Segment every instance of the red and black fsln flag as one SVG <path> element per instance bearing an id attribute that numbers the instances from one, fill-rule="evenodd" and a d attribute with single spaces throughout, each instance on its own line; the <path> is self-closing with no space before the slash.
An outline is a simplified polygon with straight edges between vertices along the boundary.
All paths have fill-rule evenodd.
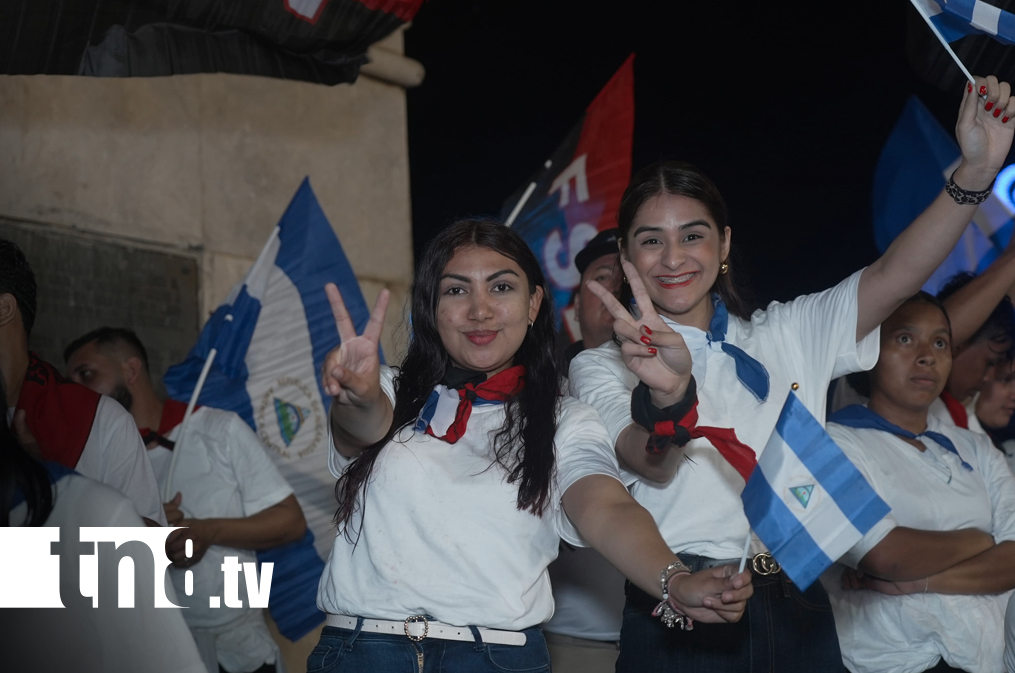
<path id="1" fill-rule="evenodd" d="M 366 48 L 413 18 L 423 0 L 6 0 L 0 3 L 0 74 L 44 74 L 119 77 L 144 77 L 216 72 L 256 75 L 307 81 L 329 85 L 354 81 L 366 59 Z"/>

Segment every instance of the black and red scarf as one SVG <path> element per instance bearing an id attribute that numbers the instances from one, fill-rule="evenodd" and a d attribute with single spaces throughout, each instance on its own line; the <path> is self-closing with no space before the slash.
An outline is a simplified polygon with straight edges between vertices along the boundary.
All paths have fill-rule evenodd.
<path id="1" fill-rule="evenodd" d="M 451 444 L 455 443 L 464 435 L 474 405 L 502 404 L 518 394 L 524 388 L 526 368 L 520 364 L 506 369 L 487 379 L 485 373 L 450 367 L 441 383 L 434 388 L 423 407 L 414 428 Z"/>

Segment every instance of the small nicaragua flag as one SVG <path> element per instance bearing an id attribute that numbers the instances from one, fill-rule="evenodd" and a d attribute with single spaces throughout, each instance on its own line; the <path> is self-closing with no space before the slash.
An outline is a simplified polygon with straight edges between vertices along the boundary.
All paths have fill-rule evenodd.
<path id="1" fill-rule="evenodd" d="M 911 0 L 919 11 L 929 18 L 945 40 L 950 43 L 971 34 L 986 34 L 1003 43 L 1015 45 L 1015 15 L 1012 14 L 982 0 Z"/>
<path id="2" fill-rule="evenodd" d="M 744 510 L 752 528 L 795 584 L 803 591 L 891 510 L 877 494 L 794 393 L 790 392 L 774 431 L 746 485 L 742 495 Z"/>

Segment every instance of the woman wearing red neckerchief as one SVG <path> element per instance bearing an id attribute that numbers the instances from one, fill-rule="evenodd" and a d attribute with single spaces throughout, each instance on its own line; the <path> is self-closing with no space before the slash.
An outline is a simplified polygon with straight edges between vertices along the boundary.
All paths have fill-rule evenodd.
<path id="1" fill-rule="evenodd" d="M 517 233 L 492 220 L 464 220 L 451 225 L 431 242 L 417 267 L 412 293 L 412 335 L 407 355 L 398 371 L 379 365 L 378 343 L 389 296 L 383 290 L 363 335 L 357 335 L 336 287 L 327 288 L 343 343 L 325 361 L 324 388 L 332 396 L 330 466 L 337 477 L 338 533 L 318 593 L 318 606 L 328 614 L 327 626 L 307 665 L 310 671 L 549 671 L 549 661 L 539 625 L 552 615 L 553 603 L 546 568 L 557 554 L 560 538 L 577 545 L 591 544 L 657 600 L 656 611 L 672 623 L 736 621 L 752 591 L 747 575 L 721 568 L 690 574 L 666 546 L 647 512 L 635 503 L 621 483 L 613 449 L 601 421 L 591 408 L 560 393 L 563 379 L 550 296 L 536 258 Z"/>

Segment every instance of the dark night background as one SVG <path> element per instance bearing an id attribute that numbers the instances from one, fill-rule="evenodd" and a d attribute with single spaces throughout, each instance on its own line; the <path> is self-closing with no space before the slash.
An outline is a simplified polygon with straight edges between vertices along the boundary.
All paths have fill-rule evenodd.
<path id="1" fill-rule="evenodd" d="M 659 158 L 682 158 L 698 164 L 716 182 L 729 204 L 734 248 L 759 305 L 826 288 L 875 259 L 870 200 L 873 175 L 879 153 L 909 95 L 917 94 L 947 129 L 953 130 L 962 90 L 946 93 L 919 78 L 906 58 L 908 0 L 883 0 L 872 17 L 862 4 L 805 2 L 763 3 L 696 2 L 596 4 L 529 0 L 428 0 L 406 34 L 406 53 L 428 69 L 424 84 L 408 93 L 409 140 L 416 256 L 434 232 L 459 215 L 498 213 L 505 198 L 523 185 L 549 155 L 628 54 L 635 51 L 635 121 L 633 171 Z"/>

